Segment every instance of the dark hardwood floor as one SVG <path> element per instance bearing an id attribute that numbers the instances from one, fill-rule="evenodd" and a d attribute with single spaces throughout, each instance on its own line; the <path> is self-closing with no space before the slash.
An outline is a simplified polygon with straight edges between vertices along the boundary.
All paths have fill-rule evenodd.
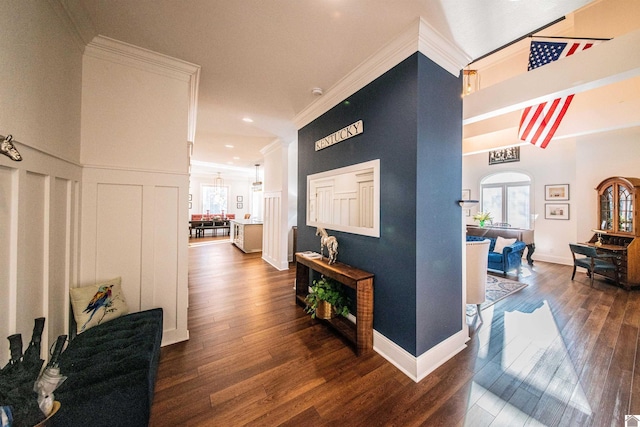
<path id="1" fill-rule="evenodd" d="M 640 319 L 640 293 L 624 291 L 597 278 L 593 289 L 581 270 L 571 282 L 571 267 L 539 262 L 524 271 L 519 280 L 530 285 L 483 311 L 484 323 L 472 323 L 468 347 L 417 384 L 375 352 L 359 357 L 332 330 L 310 319 L 294 301 L 293 281 L 296 269 L 280 272 L 261 260 L 260 254 L 245 255 L 226 240 L 189 248 L 189 341 L 162 348 L 151 420 L 151 426 L 307 426 L 330 425 L 365 426 L 624 426 L 624 414 L 640 414 L 640 383 L 638 355 Z"/>

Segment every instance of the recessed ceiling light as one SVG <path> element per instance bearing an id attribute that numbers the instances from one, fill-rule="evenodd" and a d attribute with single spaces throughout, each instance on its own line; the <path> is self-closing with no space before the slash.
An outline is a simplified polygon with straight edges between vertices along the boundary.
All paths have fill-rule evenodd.
<path id="1" fill-rule="evenodd" d="M 230 144 L 225 144 L 225 147 L 228 148 L 234 148 L 234 146 Z"/>
<path id="2" fill-rule="evenodd" d="M 242 120 L 245 122 L 250 123 L 254 122 L 253 121 L 252 119 L 248 117 L 244 117 Z"/>

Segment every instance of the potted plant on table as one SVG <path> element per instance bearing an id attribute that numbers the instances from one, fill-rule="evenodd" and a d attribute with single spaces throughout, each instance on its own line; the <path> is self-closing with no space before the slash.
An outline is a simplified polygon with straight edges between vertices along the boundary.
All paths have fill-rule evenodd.
<path id="1" fill-rule="evenodd" d="M 479 222 L 479 227 L 484 227 L 486 221 L 491 221 L 492 217 L 490 212 L 478 212 L 478 213 L 474 215 L 473 219 Z"/>
<path id="2" fill-rule="evenodd" d="M 350 298 L 344 292 L 343 285 L 336 281 L 322 276 L 320 280 L 314 280 L 311 289 L 311 293 L 307 295 L 306 300 L 307 305 L 305 311 L 310 314 L 312 318 L 330 319 L 334 313 L 347 317 L 349 313 Z"/>

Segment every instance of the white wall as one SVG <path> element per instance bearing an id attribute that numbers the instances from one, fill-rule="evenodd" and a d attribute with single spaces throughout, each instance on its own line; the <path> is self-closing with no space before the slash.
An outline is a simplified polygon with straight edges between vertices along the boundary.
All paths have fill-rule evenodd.
<path id="1" fill-rule="evenodd" d="M 588 135 L 580 138 L 579 148 L 576 152 L 576 182 L 581 184 L 575 187 L 579 200 L 583 202 L 578 207 L 577 237 L 579 241 L 584 241 L 592 237 L 590 230 L 597 227 L 597 209 L 596 186 L 605 179 L 612 176 L 632 177 L 640 178 L 640 126 L 601 134 Z M 634 211 L 638 212 L 637 205 Z"/>
<path id="2" fill-rule="evenodd" d="M 262 258 L 278 269 L 282 270 L 288 268 L 289 217 L 288 213 L 289 197 L 288 184 L 289 162 L 288 157 L 289 153 L 288 144 L 281 141 L 276 141 L 262 150 L 264 157 L 264 198 L 263 243 Z"/>
<path id="3" fill-rule="evenodd" d="M 82 251 L 79 286 L 120 276 L 124 295 L 131 312 L 161 306 L 164 311 L 163 345 L 188 339 L 187 319 L 188 297 L 187 280 L 188 202 L 189 186 L 187 145 L 192 88 L 199 67 L 108 39 L 97 37 L 85 49 L 82 94 L 82 143 L 81 158 L 83 163 L 82 218 Z"/>
<path id="4" fill-rule="evenodd" d="M 242 178 L 225 176 L 225 174 L 220 174 L 224 180 L 224 184 L 228 189 L 228 209 L 224 214 L 235 214 L 235 217 L 239 219 L 244 217 L 244 215 L 251 212 L 252 194 L 251 185 L 255 178 Z M 194 214 L 198 214 L 207 213 L 202 211 L 202 187 L 205 185 L 212 185 L 217 174 L 212 175 L 198 174 L 191 174 L 190 178 L 189 189 L 191 196 L 191 209 L 189 209 L 189 219 Z M 238 208 L 237 196 L 242 197 L 242 208 Z M 211 212 L 212 215 L 219 212 Z"/>
<path id="5" fill-rule="evenodd" d="M 293 227 L 297 226 L 298 220 L 297 214 L 298 180 L 298 146 L 296 142 L 288 145 L 289 150 L 288 157 L 288 213 L 287 211 L 288 219 L 288 260 L 293 262 L 294 252 L 298 248 L 294 248 L 294 238 Z"/>
<path id="6" fill-rule="evenodd" d="M 46 359 L 48 346 L 58 335 L 66 333 L 68 322 L 68 288 L 77 280 L 78 252 L 79 182 L 82 175 L 79 163 L 80 143 L 81 68 L 82 51 L 75 35 L 58 16 L 51 2 L 0 2 L 0 100 L 0 135 L 12 134 L 24 161 L 15 162 L 0 154 L 0 338 L 0 367 L 7 363 L 9 354 L 6 336 L 21 332 L 25 346 L 30 339 L 35 317 L 46 317 L 41 356 Z"/>
<path id="7" fill-rule="evenodd" d="M 639 127 L 574 138 L 552 141 L 545 150 L 529 145 L 521 146 L 519 162 L 488 166 L 488 153 L 463 156 L 463 188 L 471 188 L 471 199 L 480 199 L 480 181 L 488 175 L 504 171 L 516 171 L 528 174 L 532 179 L 533 213 L 538 215 L 536 220 L 532 225 L 535 231 L 535 241 L 536 247 L 533 258 L 538 260 L 571 265 L 572 259 L 568 247 L 569 242 L 583 242 L 589 240 L 593 234 L 590 230 L 597 226 L 597 196 L 595 188 L 603 179 L 613 176 L 640 177 L 640 146 L 637 142 L 640 136 Z M 545 203 L 552 203 L 544 199 L 545 184 L 570 184 L 570 211 L 569 220 L 553 220 L 545 219 Z M 480 205 L 472 206 L 471 216 L 478 211 Z M 466 217 L 467 223 L 474 224 L 472 217 Z"/>

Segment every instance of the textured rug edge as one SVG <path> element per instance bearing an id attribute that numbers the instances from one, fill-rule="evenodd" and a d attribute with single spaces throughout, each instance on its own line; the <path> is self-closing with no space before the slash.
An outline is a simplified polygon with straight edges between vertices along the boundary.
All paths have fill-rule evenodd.
<path id="1" fill-rule="evenodd" d="M 492 299 L 487 298 L 483 304 L 482 302 L 480 309 L 481 311 L 493 305 L 509 296 L 518 292 L 527 287 L 528 284 L 499 276 L 495 276 L 490 274 L 487 277 L 487 295 L 490 292 L 495 292 L 495 289 L 492 290 L 488 288 L 495 284 L 506 283 L 518 285 L 517 287 L 509 290 L 503 290 L 500 295 L 495 297 Z M 476 304 L 466 304 L 466 315 L 471 317 L 476 315 Z M 489 284 L 489 280 L 495 281 Z"/>

